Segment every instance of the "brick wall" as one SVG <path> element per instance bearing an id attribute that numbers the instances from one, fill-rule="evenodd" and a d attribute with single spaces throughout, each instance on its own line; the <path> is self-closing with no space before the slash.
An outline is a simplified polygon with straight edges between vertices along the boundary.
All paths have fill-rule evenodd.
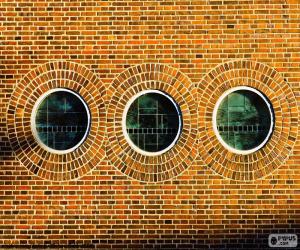
<path id="1" fill-rule="evenodd" d="M 205 248 L 226 249 L 267 248 L 268 234 L 273 233 L 300 233 L 300 142 L 299 138 L 300 56 L 300 6 L 297 1 L 263 0 L 135 1 L 72 1 L 68 0 L 28 1 L 0 1 L 0 243 L 3 247 L 48 245 L 54 247 L 70 245 L 100 248 Z M 213 133 L 211 122 L 212 110 L 217 99 L 226 89 L 242 85 L 252 86 L 263 92 L 274 106 L 275 126 L 271 140 L 259 151 L 246 156 L 232 154 L 222 147 Z M 161 89 L 172 95 L 183 111 L 183 133 L 176 146 L 162 157 L 143 157 L 129 148 L 121 135 L 120 113 L 130 97 L 144 89 Z M 43 151 L 31 136 L 30 117 L 33 104 L 41 94 L 54 87 L 65 87 L 73 89 L 84 97 L 92 112 L 91 132 L 81 149 L 64 156 Z"/>

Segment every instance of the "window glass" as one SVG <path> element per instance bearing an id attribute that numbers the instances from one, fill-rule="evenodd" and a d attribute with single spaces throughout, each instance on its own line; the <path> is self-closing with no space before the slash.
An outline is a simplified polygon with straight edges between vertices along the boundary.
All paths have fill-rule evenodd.
<path id="1" fill-rule="evenodd" d="M 126 117 L 126 131 L 131 142 L 140 149 L 147 152 L 159 152 L 169 148 L 176 142 L 181 130 L 181 115 L 178 106 L 171 97 L 160 91 L 146 91 L 133 100 L 128 110 Z"/>
<path id="2" fill-rule="evenodd" d="M 247 150 L 258 149 L 269 137 L 272 130 L 273 118 L 273 110 L 265 97 L 256 90 L 249 88 L 238 89 L 229 93 L 223 97 L 217 108 L 216 120 L 217 130 L 221 138 L 226 144 L 235 149 L 243 151 Z"/>
<path id="3" fill-rule="evenodd" d="M 44 96 L 37 107 L 34 121 L 35 125 L 35 129 L 38 139 L 47 147 L 59 151 L 70 150 L 82 143 L 86 136 L 89 128 L 89 123 L 90 115 L 87 106 L 81 97 L 76 93 L 66 89 L 61 89 L 54 91 L 52 91 Z"/>

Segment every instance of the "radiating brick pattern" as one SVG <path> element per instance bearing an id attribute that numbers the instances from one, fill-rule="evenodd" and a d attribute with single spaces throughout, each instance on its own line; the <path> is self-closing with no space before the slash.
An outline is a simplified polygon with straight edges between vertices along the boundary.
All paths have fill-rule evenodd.
<path id="1" fill-rule="evenodd" d="M 114 79 L 108 91 L 108 95 L 111 99 L 107 109 L 108 116 L 107 125 L 108 136 L 107 155 L 111 162 L 115 166 L 127 175 L 141 181 L 152 182 L 160 182 L 176 176 L 181 173 L 192 164 L 197 154 L 196 144 L 197 130 L 197 115 L 196 104 L 192 92 L 192 85 L 189 79 L 178 70 L 162 64 L 144 64 L 129 68 Z M 123 134 L 122 127 L 122 118 L 126 103 L 137 94 L 144 90 L 159 90 L 169 95 L 178 105 L 182 114 L 183 125 L 181 134 L 175 146 L 165 153 L 155 156 L 144 155 L 132 149 Z"/>
<path id="2" fill-rule="evenodd" d="M 104 104 L 105 90 L 98 77 L 85 67 L 76 63 L 59 61 L 55 61 L 39 66 L 28 73 L 24 77 L 17 85 L 11 97 L 7 113 L 7 124 L 8 134 L 12 148 L 16 155 L 23 165 L 27 167 L 29 171 L 43 178 L 57 181 L 61 181 L 78 178 L 91 170 L 103 158 L 105 154 L 103 146 L 106 127 L 106 112 Z M 50 90 L 57 88 L 64 88 L 72 90 L 80 95 L 89 107 L 91 114 L 91 122 L 89 134 L 86 139 L 76 150 L 66 154 L 61 155 L 49 152 L 40 145 L 35 139 L 31 127 L 31 117 L 33 112 L 34 105 L 40 96 Z"/>
<path id="3" fill-rule="evenodd" d="M 199 122 L 198 126 L 200 143 L 199 146 L 200 155 L 208 165 L 219 174 L 225 177 L 238 180 L 247 181 L 263 177 L 282 165 L 290 155 L 297 138 L 299 122 L 297 103 L 293 92 L 288 84 L 276 70 L 264 64 L 258 62 L 242 60 L 237 60 L 224 63 L 209 72 L 202 80 L 197 88 L 200 92 L 199 99 Z M 236 154 L 229 151 L 220 143 L 213 130 L 213 111 L 216 104 L 221 95 L 226 91 L 237 86 L 247 86 L 258 90 L 265 95 L 273 107 L 275 120 L 274 128 L 271 137 L 265 146 L 251 154 L 243 155 Z"/>
<path id="4" fill-rule="evenodd" d="M 0 244 L 9 248 L 16 246 L 41 248 L 50 247 L 82 247 L 100 249 L 268 249 L 267 238 L 272 233 L 300 233 L 299 207 L 300 203 L 300 139 L 299 135 L 300 71 L 299 54 L 300 35 L 300 6 L 298 0 L 174 0 L 96 1 L 70 0 L 2 0 L 0 6 Z M 161 87 L 178 100 L 189 118 L 196 114 L 196 136 L 193 123 L 189 120 L 191 130 L 185 131 L 186 144 L 177 145 L 183 150 L 188 165 L 177 157 L 175 165 L 164 172 L 155 172 L 153 163 L 141 164 L 126 150 L 126 142 L 114 131 L 119 131 L 119 121 L 115 123 L 111 120 L 120 115 L 122 104 L 114 95 L 124 98 L 145 87 Z M 224 150 L 216 140 L 210 126 L 213 103 L 223 90 L 239 83 L 234 74 L 240 74 L 242 83 L 258 88 L 271 99 L 277 116 L 274 136 L 262 152 L 266 152 L 266 157 L 250 158 L 218 153 Z M 69 87 L 80 93 L 92 109 L 92 134 L 78 152 L 63 158 L 44 152 L 32 139 L 29 121 L 30 111 L 36 99 L 53 86 Z M 130 81 L 128 77 L 138 80 L 139 70 L 153 79 L 142 84 Z M 182 90 L 188 99 L 183 100 Z M 227 80 L 232 74 L 234 81 Z M 128 94 L 120 96 L 117 91 Z M 120 159 L 127 160 L 123 166 Z M 151 169 L 144 168 L 149 164 Z"/>

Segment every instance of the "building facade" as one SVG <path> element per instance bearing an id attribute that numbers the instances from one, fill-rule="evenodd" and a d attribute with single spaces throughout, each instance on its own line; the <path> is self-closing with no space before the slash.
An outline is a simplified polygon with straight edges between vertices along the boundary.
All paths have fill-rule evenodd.
<path id="1" fill-rule="evenodd" d="M 73 1 L 61 0 L 39 1 L 23 1 L 11 0 L 0 3 L 0 227 L 0 245 L 4 247 L 18 246 L 110 248 L 237 249 L 268 248 L 268 235 L 278 233 L 300 234 L 300 151 L 299 128 L 300 74 L 300 6 L 297 1 L 279 0 L 266 0 L 132 1 Z"/>

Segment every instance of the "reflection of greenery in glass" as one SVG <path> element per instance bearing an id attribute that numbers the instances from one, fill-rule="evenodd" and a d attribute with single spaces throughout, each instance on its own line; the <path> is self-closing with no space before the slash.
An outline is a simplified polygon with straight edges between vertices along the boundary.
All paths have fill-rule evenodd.
<path id="1" fill-rule="evenodd" d="M 85 107 L 81 100 L 76 95 L 66 91 L 60 90 L 61 91 L 54 92 L 50 94 L 42 101 L 37 110 L 35 121 L 36 123 L 36 130 L 41 141 L 47 146 L 56 150 L 67 150 L 77 145 L 82 139 L 88 127 L 88 115 Z"/>
<path id="2" fill-rule="evenodd" d="M 127 132 L 132 142 L 142 150 L 150 152 L 156 152 L 166 149 L 174 140 L 178 132 L 180 124 L 180 117 L 176 108 L 170 99 L 163 95 L 158 93 L 153 93 L 149 92 L 139 97 L 131 104 L 126 117 L 126 124 Z"/>
<path id="3" fill-rule="evenodd" d="M 225 142 L 232 147 L 239 150 L 250 150 L 260 145 L 266 138 L 269 132 L 271 121 L 271 115 L 268 107 L 264 100 L 257 94 L 249 90 L 238 90 L 231 93 L 224 98 L 219 107 L 217 113 L 217 127 L 220 135 Z"/>

